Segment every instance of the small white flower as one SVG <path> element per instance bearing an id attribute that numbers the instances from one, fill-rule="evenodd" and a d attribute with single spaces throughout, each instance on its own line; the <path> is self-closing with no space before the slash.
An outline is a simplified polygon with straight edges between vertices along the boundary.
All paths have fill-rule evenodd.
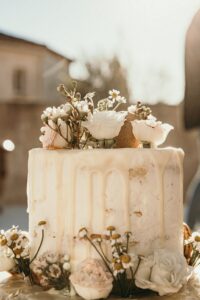
<path id="1" fill-rule="evenodd" d="M 35 266 L 33 267 L 32 268 L 33 273 L 37 275 L 41 275 L 43 272 L 41 268 Z"/>
<path id="2" fill-rule="evenodd" d="M 82 101 L 77 101 L 77 103 L 75 105 L 77 109 L 78 109 L 80 113 L 88 113 L 89 111 L 88 102 L 84 100 L 80 100 Z"/>
<path id="3" fill-rule="evenodd" d="M 60 267 L 56 264 L 53 264 L 49 266 L 49 275 L 53 278 L 59 278 L 61 275 L 61 271 Z"/>
<path id="4" fill-rule="evenodd" d="M 4 232 L 4 236 L 5 236 L 7 241 L 7 245 L 10 247 L 11 246 L 13 241 L 13 237 L 15 236 L 18 238 L 15 238 L 15 240 L 18 239 L 21 233 L 21 230 L 19 230 L 18 226 L 14 226 L 13 224 L 12 228 L 11 228 L 8 230 Z"/>
<path id="5" fill-rule="evenodd" d="M 99 140 L 106 139 L 112 139 L 119 135 L 120 130 L 124 123 L 127 112 L 106 111 L 97 111 L 86 121 L 82 122 L 82 126 L 87 128 L 90 132 L 93 137 Z"/>
<path id="6" fill-rule="evenodd" d="M 65 254 L 63 258 L 65 260 L 63 261 L 69 262 L 70 260 L 70 256 L 67 254 Z"/>
<path id="7" fill-rule="evenodd" d="M 78 235 L 80 239 L 84 238 L 87 234 L 87 229 L 86 228 L 82 228 L 81 231 L 80 229 Z"/>
<path id="8" fill-rule="evenodd" d="M 116 101 L 119 103 L 126 103 L 126 98 L 121 96 L 120 96 L 116 98 Z"/>
<path id="9" fill-rule="evenodd" d="M 47 107 L 43 112 L 42 117 L 41 115 L 42 119 L 47 117 L 48 119 L 51 115 L 53 110 L 51 107 Z"/>
<path id="10" fill-rule="evenodd" d="M 58 255 L 54 253 L 50 252 L 47 252 L 45 256 L 46 257 L 46 261 L 49 263 L 53 264 L 57 262 L 58 260 Z"/>
<path id="11" fill-rule="evenodd" d="M 62 108 L 64 110 L 65 114 L 69 113 L 72 109 L 72 106 L 68 103 L 67 103 L 63 105 Z"/>
<path id="12" fill-rule="evenodd" d="M 30 249 L 31 248 L 28 247 L 24 248 L 21 254 L 22 259 L 23 258 L 25 258 L 29 257 L 30 253 Z"/>
<path id="13" fill-rule="evenodd" d="M 38 265 L 42 268 L 46 268 L 48 265 L 48 264 L 45 257 L 41 257 L 38 261 Z M 35 259 L 34 264 L 37 264 L 37 262 Z"/>
<path id="14" fill-rule="evenodd" d="M 112 99 L 116 100 L 118 97 L 120 93 L 120 91 L 113 89 L 114 90 L 110 90 L 109 93 L 109 98 Z"/>
<path id="15" fill-rule="evenodd" d="M 70 108 L 71 107 L 64 105 L 66 106 L 62 106 L 55 108 L 57 107 L 53 107 L 51 115 L 50 114 L 49 119 L 55 120 L 55 119 L 63 117 L 67 114 L 65 113 L 68 112 Z"/>
<path id="16" fill-rule="evenodd" d="M 112 255 L 114 259 L 115 258 L 119 258 L 119 255 L 117 251 L 115 250 Z"/>
<path id="17" fill-rule="evenodd" d="M 47 261 L 46 260 L 46 254 L 49 254 L 45 252 L 42 256 L 40 256 L 36 259 L 35 259 L 31 265 L 31 269 L 35 268 L 34 267 L 42 269 L 46 268 L 48 265 Z"/>
<path id="18" fill-rule="evenodd" d="M 49 107 L 44 110 L 41 116 L 42 121 L 43 120 L 47 119 L 50 120 L 54 120 L 54 122 L 57 118 L 61 118 L 64 117 L 70 112 L 72 108 L 70 104 L 68 103 L 65 104 L 58 107 L 52 106 L 54 107 Z"/>
<path id="19" fill-rule="evenodd" d="M 65 262 L 63 265 L 63 269 L 67 271 L 69 271 L 71 267 L 70 264 L 71 263 Z"/>
<path id="20" fill-rule="evenodd" d="M 136 112 L 137 106 L 136 105 L 132 105 L 128 107 L 128 112 L 134 114 Z"/>
<path id="21" fill-rule="evenodd" d="M 186 244 L 192 244 L 196 251 L 200 252 L 200 233 L 198 232 L 193 232 L 191 237 L 186 241 Z"/>
<path id="22" fill-rule="evenodd" d="M 133 266 L 132 262 L 128 262 L 130 263 L 122 263 L 124 269 L 128 269 Z"/>
<path id="23" fill-rule="evenodd" d="M 114 102 L 114 100 L 108 99 L 107 100 L 107 107 L 109 108 L 113 108 Z"/>
<path id="24" fill-rule="evenodd" d="M 119 274 L 121 274 L 125 272 L 125 270 L 123 268 L 119 270 L 114 270 L 113 274 L 115 277 Z"/>
<path id="25" fill-rule="evenodd" d="M 150 143 L 154 146 L 157 146 L 165 142 L 166 139 L 168 134 L 173 128 L 173 126 L 169 125 L 170 124 L 159 122 L 161 121 L 156 121 L 156 118 L 151 115 L 149 116 L 148 116 L 147 120 L 137 120 L 131 121 L 132 127 L 132 131 L 136 139 L 142 142 L 146 142 Z"/>
<path id="26" fill-rule="evenodd" d="M 40 284 L 42 287 L 46 287 L 50 284 L 49 283 L 48 277 L 44 276 L 43 275 L 40 279 Z"/>

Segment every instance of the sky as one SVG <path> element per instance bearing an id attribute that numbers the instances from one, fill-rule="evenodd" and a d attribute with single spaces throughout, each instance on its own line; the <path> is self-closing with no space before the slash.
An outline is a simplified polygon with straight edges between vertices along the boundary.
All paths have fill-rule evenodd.
<path id="1" fill-rule="evenodd" d="M 128 73 L 128 80 L 133 100 L 142 99 L 146 102 L 153 103 L 161 101 L 171 104 L 177 104 L 183 99 L 185 82 L 184 73 L 184 48 L 186 32 L 194 15 L 200 7 L 200 0 L 0 0 L 0 31 L 12 34 L 44 44 L 56 51 L 77 61 L 71 70 L 73 75 L 84 77 L 85 73 L 83 67 L 84 61 L 102 58 L 110 58 L 116 54 L 127 69 Z"/>

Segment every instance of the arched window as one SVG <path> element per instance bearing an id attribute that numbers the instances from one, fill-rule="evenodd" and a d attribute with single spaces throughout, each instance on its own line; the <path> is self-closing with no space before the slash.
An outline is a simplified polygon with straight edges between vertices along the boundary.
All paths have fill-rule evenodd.
<path id="1" fill-rule="evenodd" d="M 13 76 L 13 86 L 14 90 L 17 95 L 24 95 L 26 91 L 26 74 L 25 70 L 19 69 L 18 69 L 14 71 Z"/>

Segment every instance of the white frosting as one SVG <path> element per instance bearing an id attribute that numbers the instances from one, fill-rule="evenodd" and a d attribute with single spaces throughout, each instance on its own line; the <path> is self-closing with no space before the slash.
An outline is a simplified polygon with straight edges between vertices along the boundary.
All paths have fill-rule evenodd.
<path id="1" fill-rule="evenodd" d="M 182 162 L 183 158 L 183 150 L 173 148 L 167 148 L 163 149 L 107 149 L 85 150 L 56 150 L 34 149 L 29 152 L 28 179 L 28 205 L 30 234 L 33 239 L 32 256 L 36 251 L 41 239 L 41 228 L 37 225 L 40 220 L 47 220 L 44 240 L 40 254 L 48 250 L 59 252 L 70 253 L 72 267 L 86 258 L 96 256 L 87 242 L 78 241 L 73 238 L 78 232 L 81 227 L 87 227 L 94 233 L 103 233 L 107 225 L 114 225 L 120 233 L 128 230 L 132 231 L 137 244 L 134 248 L 136 253 L 146 255 L 151 254 L 155 248 L 164 248 L 182 252 L 183 246 L 182 238 L 183 204 L 182 186 L 183 180 Z"/>

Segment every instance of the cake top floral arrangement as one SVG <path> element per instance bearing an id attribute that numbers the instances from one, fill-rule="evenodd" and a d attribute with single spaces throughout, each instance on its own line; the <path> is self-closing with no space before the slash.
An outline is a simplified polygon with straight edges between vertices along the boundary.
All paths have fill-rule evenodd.
<path id="1" fill-rule="evenodd" d="M 49 107 L 44 110 L 41 118 L 44 125 L 41 129 L 42 134 L 40 138 L 44 149 L 81 149 L 104 148 L 119 148 L 156 147 L 164 142 L 168 134 L 173 128 L 173 126 L 160 122 L 153 116 L 150 108 L 138 102 L 134 105 L 129 106 L 126 111 L 119 111 L 120 104 L 128 102 L 125 97 L 121 96 L 119 91 L 114 89 L 110 90 L 107 97 L 98 101 L 96 107 L 94 99 L 95 93 L 88 93 L 83 97 L 77 90 L 77 83 L 73 82 L 71 90 L 68 90 L 63 84 L 59 85 L 57 89 L 66 99 L 66 103 L 56 107 Z"/>

